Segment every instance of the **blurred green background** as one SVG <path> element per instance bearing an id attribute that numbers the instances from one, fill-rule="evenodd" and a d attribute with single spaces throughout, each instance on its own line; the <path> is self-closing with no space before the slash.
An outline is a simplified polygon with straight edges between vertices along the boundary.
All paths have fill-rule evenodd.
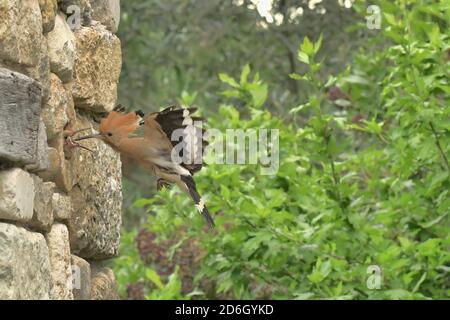
<path id="1" fill-rule="evenodd" d="M 217 228 L 209 233 L 190 200 L 175 187 L 156 192 L 154 178 L 124 161 L 124 222 L 120 257 L 112 261 L 122 297 L 128 299 L 444 299 L 450 296 L 449 186 L 450 128 L 449 94 L 450 48 L 450 2 L 445 0 L 385 1 L 218 0 L 130 0 L 121 2 L 122 12 L 119 34 L 123 50 L 123 66 L 119 89 L 119 102 L 131 110 L 155 111 L 172 104 L 198 107 L 207 121 L 206 128 L 278 129 L 280 133 L 280 166 L 276 175 L 261 175 L 260 165 L 207 165 L 196 177 L 199 189 L 217 223 Z M 368 5 L 377 5 L 381 26 L 372 30 L 368 27 L 377 22 L 377 10 L 368 12 Z"/>

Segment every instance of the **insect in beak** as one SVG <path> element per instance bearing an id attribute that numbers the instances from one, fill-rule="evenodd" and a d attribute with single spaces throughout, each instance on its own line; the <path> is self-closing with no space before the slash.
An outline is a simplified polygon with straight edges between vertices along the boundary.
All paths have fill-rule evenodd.
<path id="1" fill-rule="evenodd" d="M 85 128 L 74 131 L 72 130 L 64 130 L 64 134 L 65 142 L 64 141 L 65 146 L 66 146 L 72 149 L 73 148 L 79 147 L 88 151 L 93 152 L 92 150 L 78 143 L 76 138 L 74 139 L 73 137 L 77 134 L 84 131 L 91 129 L 89 128 Z M 82 138 L 87 138 L 88 136 L 84 137 Z"/>

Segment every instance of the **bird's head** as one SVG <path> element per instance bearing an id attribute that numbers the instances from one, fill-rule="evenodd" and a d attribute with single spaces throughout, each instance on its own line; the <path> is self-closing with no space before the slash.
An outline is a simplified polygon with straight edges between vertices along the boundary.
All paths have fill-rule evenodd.
<path id="1" fill-rule="evenodd" d="M 97 138 L 102 140 L 106 143 L 114 147 L 119 147 L 122 141 L 130 136 L 139 126 L 139 124 L 142 119 L 139 115 L 134 112 L 132 112 L 125 114 L 113 111 L 108 114 L 108 116 L 100 121 L 99 132 L 90 135 L 84 136 L 74 140 L 77 141 L 93 138 Z"/>

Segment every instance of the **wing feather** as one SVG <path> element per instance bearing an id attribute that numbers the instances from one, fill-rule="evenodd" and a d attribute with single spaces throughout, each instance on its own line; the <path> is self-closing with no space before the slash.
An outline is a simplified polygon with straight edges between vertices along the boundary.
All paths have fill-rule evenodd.
<path id="1" fill-rule="evenodd" d="M 193 153 L 189 159 L 180 164 L 192 174 L 200 170 L 202 166 L 202 161 L 194 161 L 197 156 L 202 156 L 205 147 L 208 143 L 203 138 L 204 129 L 196 127 L 194 121 L 201 121 L 202 117 L 193 117 L 191 116 L 198 108 L 177 108 L 173 105 L 161 111 L 152 113 L 145 117 L 144 135 L 149 139 L 163 138 L 173 147 L 181 144 L 181 150 L 179 156 L 186 159 L 184 152 L 188 147 Z"/>

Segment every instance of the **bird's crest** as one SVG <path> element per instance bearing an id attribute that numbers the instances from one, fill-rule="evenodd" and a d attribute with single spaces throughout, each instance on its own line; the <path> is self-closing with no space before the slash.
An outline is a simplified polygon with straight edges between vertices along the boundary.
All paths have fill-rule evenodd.
<path id="1" fill-rule="evenodd" d="M 135 131 L 139 126 L 140 120 L 141 122 L 141 117 L 134 112 L 132 112 L 125 114 L 113 111 L 108 114 L 108 116 L 101 120 L 99 128 L 100 132 L 103 133 L 113 131 L 119 134 L 123 135 L 127 135 Z"/>

